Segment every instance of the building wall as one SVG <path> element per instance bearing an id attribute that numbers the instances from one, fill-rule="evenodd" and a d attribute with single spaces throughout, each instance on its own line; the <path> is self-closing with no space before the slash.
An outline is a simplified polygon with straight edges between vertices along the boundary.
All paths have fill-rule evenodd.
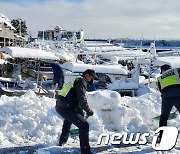
<path id="1" fill-rule="evenodd" d="M 14 34 L 13 30 L 12 30 L 3 23 L 0 23 L 0 46 L 6 46 L 4 45 L 8 46 L 12 46 L 14 41 Z"/>
<path id="2" fill-rule="evenodd" d="M 78 32 L 72 31 L 68 31 L 61 29 L 56 29 L 56 26 L 54 30 L 38 31 L 38 38 L 48 40 L 55 40 L 59 41 L 63 39 L 72 40 L 74 36 L 75 33 L 76 38 L 79 40 L 83 39 L 84 35 L 83 31 L 76 31 Z"/>
<path id="3" fill-rule="evenodd" d="M 20 45 L 18 46 L 23 46 L 25 45 L 25 41 L 24 39 L 19 37 L 18 39 L 17 35 L 13 32 L 15 31 L 13 30 L 9 27 L 3 23 L 0 23 L 0 44 L 1 48 L 3 46 L 15 46 Z"/>

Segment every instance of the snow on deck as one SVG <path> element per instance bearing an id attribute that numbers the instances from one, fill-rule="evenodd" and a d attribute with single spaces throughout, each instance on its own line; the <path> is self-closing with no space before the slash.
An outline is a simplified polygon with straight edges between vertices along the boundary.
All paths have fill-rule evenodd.
<path id="1" fill-rule="evenodd" d="M 100 55 L 106 58 L 112 57 L 114 56 L 118 57 L 119 60 L 130 59 L 141 58 L 143 57 L 144 59 L 147 55 L 147 53 L 143 52 L 140 50 L 126 50 L 122 51 L 118 51 L 110 52 L 105 52 L 97 53 L 97 55 Z"/>
<path id="2" fill-rule="evenodd" d="M 118 65 L 97 65 L 85 64 L 79 63 L 67 62 L 63 64 L 62 67 L 63 68 L 68 70 L 74 73 L 78 73 L 83 72 L 87 69 L 93 69 L 98 73 L 102 73 L 117 74 L 122 74 L 127 75 L 128 73 L 126 69 L 125 68 L 125 67 Z"/>
<path id="3" fill-rule="evenodd" d="M 0 63 L 1 65 L 6 63 L 6 61 L 2 59 L 0 59 Z"/>
<path id="4" fill-rule="evenodd" d="M 84 46 L 81 48 L 91 51 L 118 51 L 116 50 L 120 51 L 125 49 L 124 48 L 120 46 L 115 46 L 112 44 L 107 42 L 99 41 L 87 41 L 89 42 L 85 42 Z"/>
<path id="5" fill-rule="evenodd" d="M 2 47 L 4 48 L 0 48 L 0 53 L 1 51 L 6 53 L 10 55 L 13 58 L 27 58 L 42 59 L 57 60 L 59 60 L 59 58 L 50 52 L 44 51 L 45 50 L 35 49 L 28 48 L 16 47 Z"/>

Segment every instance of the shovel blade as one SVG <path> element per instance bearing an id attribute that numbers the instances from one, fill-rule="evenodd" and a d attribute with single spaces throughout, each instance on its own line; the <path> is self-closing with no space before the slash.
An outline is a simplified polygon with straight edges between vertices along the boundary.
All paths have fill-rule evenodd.
<path id="1" fill-rule="evenodd" d="M 79 134 L 79 129 L 71 129 L 70 132 L 71 135 L 75 135 Z"/>
<path id="2" fill-rule="evenodd" d="M 169 120 L 175 119 L 178 115 L 176 112 L 172 112 L 174 113 L 170 113 L 168 119 Z M 160 116 L 157 116 L 152 119 L 156 120 L 160 120 Z"/>

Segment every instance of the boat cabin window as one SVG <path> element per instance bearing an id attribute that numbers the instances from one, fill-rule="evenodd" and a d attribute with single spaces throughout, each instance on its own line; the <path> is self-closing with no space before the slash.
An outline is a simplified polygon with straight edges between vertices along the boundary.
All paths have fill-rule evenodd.
<path id="1" fill-rule="evenodd" d="M 107 83 L 112 83 L 112 82 L 109 76 L 103 73 L 96 73 L 100 81 Z"/>

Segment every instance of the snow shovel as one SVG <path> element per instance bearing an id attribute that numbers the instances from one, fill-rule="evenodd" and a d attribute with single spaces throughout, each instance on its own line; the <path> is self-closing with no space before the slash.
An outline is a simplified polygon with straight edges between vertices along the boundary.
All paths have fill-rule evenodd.
<path id="1" fill-rule="evenodd" d="M 177 111 L 179 110 L 177 110 L 174 112 L 169 114 L 168 120 L 175 119 L 178 115 Z M 152 119 L 159 120 L 160 120 L 160 115 L 155 117 Z"/>
<path id="2" fill-rule="evenodd" d="M 79 133 L 79 129 L 77 128 L 73 129 L 72 129 L 68 132 L 72 135 L 78 135 Z M 86 115 L 85 119 L 86 119 L 90 116 Z"/>

